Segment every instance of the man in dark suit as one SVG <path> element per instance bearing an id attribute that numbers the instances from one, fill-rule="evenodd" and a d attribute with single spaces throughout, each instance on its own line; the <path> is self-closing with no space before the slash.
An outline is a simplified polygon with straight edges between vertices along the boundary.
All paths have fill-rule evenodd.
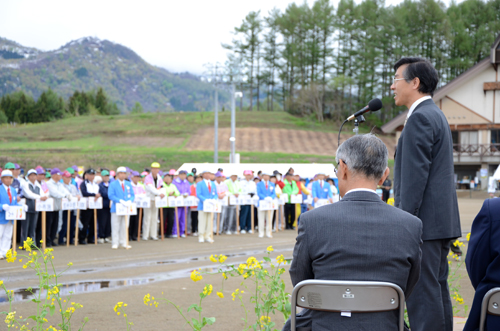
<path id="1" fill-rule="evenodd" d="M 343 198 L 340 202 L 316 208 L 300 216 L 299 228 L 290 271 L 291 279 L 294 286 L 306 279 L 361 281 L 378 281 L 394 283 L 404 291 L 408 298 L 418 280 L 420 271 L 422 222 L 418 218 L 385 203 L 380 198 L 376 192 L 377 185 L 381 185 L 389 173 L 387 148 L 381 140 L 372 134 L 355 136 L 345 141 L 337 150 L 336 158 L 338 165 L 337 177 L 340 194 Z M 351 317 L 343 317 L 340 313 L 311 310 L 306 309 L 297 315 L 297 326 L 301 331 L 352 330 L 388 331 L 398 329 L 398 310 L 376 313 L 353 313 Z M 290 330 L 290 321 L 287 322 L 282 330 Z"/>
<path id="2" fill-rule="evenodd" d="M 448 274 L 447 256 L 450 248 L 450 239 L 460 237 L 461 231 L 454 177 L 452 138 L 449 125 L 443 113 L 431 99 L 438 82 L 438 73 L 427 60 L 419 58 L 403 58 L 394 65 L 396 72 L 391 88 L 394 92 L 396 105 L 408 107 L 409 111 L 395 154 L 394 181 L 395 206 L 420 218 L 423 224 L 422 266 L 420 279 L 411 298 L 407 302 L 409 318 L 412 331 L 452 331 L 453 325 L 452 306 L 447 282 Z"/>
<path id="3" fill-rule="evenodd" d="M 491 288 L 500 287 L 500 198 L 486 200 L 473 223 L 465 262 L 471 282 L 476 291 L 470 313 L 463 331 L 474 331 L 479 329 L 481 306 L 484 296 Z M 489 331 L 500 330 L 500 316 L 491 315 L 487 315 L 485 330 Z"/>

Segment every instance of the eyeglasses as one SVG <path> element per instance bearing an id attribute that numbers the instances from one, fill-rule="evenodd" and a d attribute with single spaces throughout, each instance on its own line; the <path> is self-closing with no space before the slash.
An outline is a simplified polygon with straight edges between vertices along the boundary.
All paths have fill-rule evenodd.
<path id="1" fill-rule="evenodd" d="M 337 163 L 337 166 L 334 165 L 334 173 L 337 174 L 338 170 L 338 166 L 340 163 L 341 162 Z M 340 159 L 338 160 L 341 161 L 347 166 L 346 162 L 344 160 Z"/>
<path id="2" fill-rule="evenodd" d="M 397 79 L 396 77 L 393 77 L 393 84 L 397 83 L 396 82 L 396 81 L 405 80 L 405 78 L 401 78 Z"/>

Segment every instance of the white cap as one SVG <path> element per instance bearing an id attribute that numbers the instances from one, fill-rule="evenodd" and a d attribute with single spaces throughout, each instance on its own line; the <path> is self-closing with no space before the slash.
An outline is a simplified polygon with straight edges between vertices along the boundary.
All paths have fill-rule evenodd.
<path id="1" fill-rule="evenodd" d="M 27 173 L 26 177 L 28 177 L 32 174 L 33 174 L 37 175 L 37 171 L 34 169 L 30 169 Z"/>
<path id="2" fill-rule="evenodd" d="M 12 172 L 9 170 L 3 170 L 1 174 L 1 177 L 13 177 Z"/>
<path id="3" fill-rule="evenodd" d="M 127 171 L 125 167 L 119 167 L 116 172 L 117 174 L 121 172 L 124 173 L 128 172 Z"/>

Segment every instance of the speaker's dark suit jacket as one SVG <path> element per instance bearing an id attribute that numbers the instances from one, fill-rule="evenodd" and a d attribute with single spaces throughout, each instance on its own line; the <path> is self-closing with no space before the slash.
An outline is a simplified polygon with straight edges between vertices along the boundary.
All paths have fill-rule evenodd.
<path id="1" fill-rule="evenodd" d="M 449 125 L 443 113 L 431 99 L 422 102 L 415 109 L 403 130 L 399 140 L 395 156 L 394 175 L 394 184 L 395 206 L 421 219 L 423 224 L 423 240 L 449 239 L 461 237 L 461 230 L 457 199 L 455 187 L 452 136 Z"/>
<path id="2" fill-rule="evenodd" d="M 290 270 L 291 279 L 294 286 L 301 281 L 309 279 L 365 281 L 379 281 L 393 283 L 401 287 L 407 297 L 419 279 L 421 256 L 420 252 L 422 224 L 418 218 L 385 203 L 374 192 L 358 191 L 346 194 L 340 202 L 318 208 L 300 215 L 299 229 Z M 313 331 L 349 330 L 386 331 L 397 330 L 397 311 L 377 313 L 355 313 L 350 317 L 341 317 L 340 313 L 315 311 L 305 309 L 297 317 L 297 327 L 312 327 Z M 290 321 L 288 321 L 283 330 L 290 330 Z"/>
<path id="3" fill-rule="evenodd" d="M 481 306 L 484 295 L 491 289 L 495 287 L 500 287 L 500 198 L 486 200 L 481 210 L 476 217 L 473 223 L 466 259 L 467 270 L 472 284 L 476 291 L 474 298 L 473 303 L 464 331 L 469 331 L 478 330 L 480 318 Z M 487 315 L 486 324 L 486 331 L 492 331 L 500 330 L 500 316 Z"/>

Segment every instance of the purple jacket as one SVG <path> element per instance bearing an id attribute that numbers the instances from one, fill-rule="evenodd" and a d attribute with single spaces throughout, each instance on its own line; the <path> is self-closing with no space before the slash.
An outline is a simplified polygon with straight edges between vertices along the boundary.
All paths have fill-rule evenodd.
<path id="1" fill-rule="evenodd" d="M 173 183 L 177 188 L 179 192 L 181 195 L 186 194 L 190 195 L 191 191 L 190 184 L 188 180 L 187 179 L 183 180 L 183 181 L 178 178 L 176 178 L 173 182 Z"/>

